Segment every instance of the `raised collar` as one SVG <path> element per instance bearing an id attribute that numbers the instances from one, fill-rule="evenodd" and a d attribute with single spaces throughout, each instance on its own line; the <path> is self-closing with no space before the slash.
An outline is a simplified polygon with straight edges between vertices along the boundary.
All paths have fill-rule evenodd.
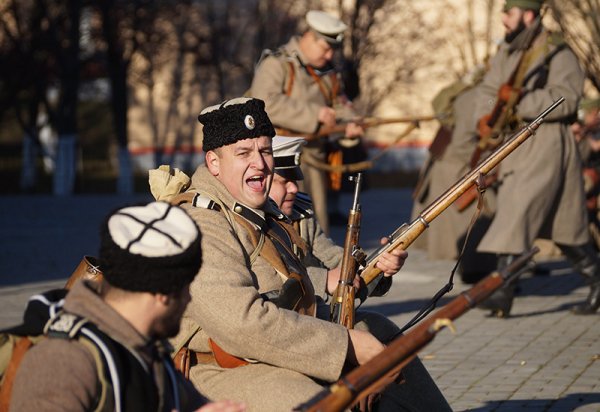
<path id="1" fill-rule="evenodd" d="M 312 218 L 314 215 L 313 203 L 310 197 L 307 193 L 301 192 L 297 192 L 293 207 L 292 214 L 288 217 L 293 221 L 298 221 L 304 219 Z"/>
<path id="2" fill-rule="evenodd" d="M 216 199 L 230 210 L 246 219 L 260 229 L 264 229 L 266 222 L 266 215 L 264 210 L 252 208 L 236 200 L 219 180 L 210 173 L 205 165 L 201 165 L 196 170 L 192 177 L 192 182 L 189 190 L 208 196 L 208 198 Z"/>

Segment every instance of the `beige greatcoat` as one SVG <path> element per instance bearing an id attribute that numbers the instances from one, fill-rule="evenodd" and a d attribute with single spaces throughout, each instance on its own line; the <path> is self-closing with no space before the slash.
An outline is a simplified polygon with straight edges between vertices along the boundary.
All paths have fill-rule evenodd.
<path id="1" fill-rule="evenodd" d="M 261 255 L 250 265 L 249 255 L 255 250 L 246 229 L 228 221 L 224 213 L 184 204 L 202 232 L 203 265 L 191 288 L 192 300 L 186 312 L 181 333 L 175 341 L 175 346 L 197 327 L 202 329 L 191 339 L 190 348 L 202 352 L 208 352 L 207 338 L 211 338 L 226 351 L 235 356 L 255 360 L 255 363 L 233 369 L 226 369 L 210 364 L 191 367 L 190 377 L 195 386 L 211 399 L 231 399 L 246 402 L 250 411 L 288 411 L 322 390 L 322 385 L 316 381 L 332 382 L 340 376 L 348 348 L 348 332 L 344 327 L 278 307 L 273 303 L 262 298 L 260 294 L 281 288 L 284 280 Z M 200 166 L 193 176 L 190 191 L 201 192 L 219 200 L 226 208 L 233 208 L 235 200 L 218 180 L 210 174 L 205 166 Z M 313 284 L 316 289 L 325 289 L 325 279 L 319 285 Z M 265 216 L 263 210 L 255 210 L 258 215 Z"/>
<path id="2" fill-rule="evenodd" d="M 566 100 L 552 112 L 538 129 L 536 135 L 531 137 L 503 161 L 501 167 L 501 178 L 503 182 L 498 191 L 496 216 L 479 246 L 478 251 L 497 253 L 518 254 L 531 246 L 537 237 L 550 239 L 560 244 L 579 245 L 586 243 L 589 239 L 581 173 L 581 160 L 569 124 L 577 110 L 578 102 L 582 95 L 584 75 L 572 51 L 567 46 L 554 55 L 549 62 L 547 80 L 542 89 L 534 86 L 539 77 L 539 72 L 534 73 L 525 85 L 527 92 L 516 107 L 516 115 L 526 122 L 532 120 L 561 96 Z M 509 44 L 503 44 L 491 62 L 491 67 L 478 89 L 477 101 L 478 117 L 492 111 L 500 86 L 507 81 L 517 64 L 521 51 L 509 52 Z M 545 41 L 547 32 L 543 31 L 535 41 L 534 46 Z M 545 59 L 542 55 L 530 68 L 531 72 Z M 547 52 L 551 53 L 557 46 L 549 43 Z"/>
<path id="3" fill-rule="evenodd" d="M 309 64 L 299 48 L 298 37 L 293 37 L 275 53 L 267 55 L 257 66 L 250 91 L 251 96 L 264 100 L 266 104 L 266 111 L 274 126 L 305 134 L 316 132 L 319 126 L 318 117 L 318 112 L 321 107 L 334 105 L 338 102 L 329 102 L 322 92 L 318 84 L 310 75 L 303 66 Z M 327 234 L 329 230 L 329 222 L 327 212 L 327 177 L 324 172 L 303 163 L 301 167 L 305 178 L 301 183 L 302 189 L 310 194 L 313 201 L 317 219 Z M 303 152 L 322 162 L 326 161 L 324 139 L 312 140 L 303 148 Z M 332 80 L 329 72 L 319 78 L 329 92 L 332 87 Z M 286 91 L 290 75 L 289 62 L 294 66 L 294 75 L 291 92 L 288 97 Z"/>
<path id="4" fill-rule="evenodd" d="M 453 104 L 453 113 L 455 120 L 451 141 L 440 159 L 433 161 L 425 178 L 424 185 L 427 189 L 427 194 L 421 202 L 415 201 L 412 214 L 413 219 L 442 194 L 462 178 L 471 169 L 470 164 L 471 157 L 476 145 L 476 139 L 475 121 L 473 114 L 476 90 L 472 88 L 458 95 Z M 455 205 L 451 205 L 431 223 L 429 228 L 425 233 L 425 242 L 420 244 L 427 249 L 429 259 L 456 259 L 462 246 L 462 241 L 475 211 L 477 202 L 476 202 L 460 213 Z M 487 190 L 484 197 L 486 206 L 482 212 L 483 218 L 488 218 L 493 212 L 495 204 L 495 194 L 493 190 Z"/>

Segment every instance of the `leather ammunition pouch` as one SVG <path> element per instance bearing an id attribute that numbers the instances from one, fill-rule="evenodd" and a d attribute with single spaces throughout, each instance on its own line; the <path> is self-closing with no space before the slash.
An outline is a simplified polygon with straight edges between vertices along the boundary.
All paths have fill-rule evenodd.
<path id="1" fill-rule="evenodd" d="M 173 359 L 176 369 L 180 371 L 185 377 L 187 379 L 189 379 L 189 372 L 191 367 L 201 364 L 211 364 L 230 369 L 247 365 L 249 362 L 241 358 L 239 358 L 228 353 L 218 346 L 213 340 L 209 338 L 208 342 L 212 352 L 199 352 L 189 349 L 187 345 L 182 347 L 176 354 Z"/>

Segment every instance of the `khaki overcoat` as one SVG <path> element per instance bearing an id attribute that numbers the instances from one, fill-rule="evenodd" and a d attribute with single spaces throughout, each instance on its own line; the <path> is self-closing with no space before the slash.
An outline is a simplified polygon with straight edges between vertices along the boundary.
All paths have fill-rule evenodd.
<path id="1" fill-rule="evenodd" d="M 545 41 L 547 50 L 530 67 L 524 87 L 526 92 L 516 107 L 516 115 L 525 122 L 532 120 L 561 96 L 565 98 L 564 102 L 548 115 L 534 136 L 530 138 L 504 160 L 500 166 L 502 183 L 498 191 L 496 214 L 489 229 L 479 245 L 478 251 L 506 254 L 517 254 L 530 247 L 536 237 L 551 239 L 557 243 L 569 245 L 580 245 L 589 241 L 581 172 L 581 160 L 569 124 L 573 121 L 582 92 L 584 75 L 573 52 L 568 47 L 550 41 L 547 31 L 543 30 L 534 41 L 534 47 Z M 506 82 L 518 63 L 522 51 L 518 50 L 510 53 L 508 44 L 503 44 L 491 62 L 490 68 L 478 90 L 477 101 L 478 117 L 492 111 L 500 86 Z M 547 69 L 547 78 L 545 82 L 539 77 L 544 75 L 544 65 Z M 544 85 L 540 88 L 535 82 L 540 82 Z"/>
<path id="2" fill-rule="evenodd" d="M 186 312 L 181 333 L 174 341 L 175 347 L 195 330 L 200 329 L 191 340 L 189 347 L 195 351 L 208 352 L 208 337 L 212 339 L 227 352 L 238 357 L 248 359 L 255 363 L 229 370 L 212 364 L 191 367 L 190 377 L 195 386 L 211 399 L 232 399 L 245 402 L 251 411 L 288 411 L 322 390 L 322 385 L 316 381 L 332 382 L 340 376 L 348 348 L 348 332 L 344 327 L 278 307 L 273 303 L 261 297 L 261 293 L 281 289 L 284 278 L 260 255 L 251 264 L 250 257 L 255 248 L 246 229 L 227 219 L 225 213 L 188 204 L 184 206 L 199 226 L 202 234 L 203 265 L 191 288 L 192 300 Z M 236 201 L 204 165 L 199 167 L 193 176 L 190 191 L 203 193 L 218 201 L 225 207 L 233 211 Z M 253 210 L 259 217 L 270 218 L 261 210 Z"/>
<path id="3" fill-rule="evenodd" d="M 305 134 L 316 132 L 319 126 L 318 113 L 321 107 L 327 106 L 331 107 L 336 105 L 336 101 L 328 101 L 318 84 L 306 70 L 307 60 L 299 48 L 299 37 L 292 37 L 289 42 L 273 53 L 268 54 L 261 60 L 256 68 L 250 91 L 250 96 L 265 100 L 266 110 L 273 124 L 278 127 Z M 324 172 L 303 163 L 301 167 L 305 178 L 301 185 L 302 189 L 311 195 L 313 202 L 317 219 L 327 234 L 329 230 L 329 222 L 327 212 L 327 177 Z M 325 143 L 323 139 L 308 141 L 302 152 L 322 162 L 326 162 Z M 333 88 L 331 72 L 327 72 L 320 76 L 321 83 L 329 93 Z M 291 72 L 289 64 L 293 65 L 293 80 L 290 80 Z M 287 90 L 291 81 L 292 86 L 288 96 Z"/>

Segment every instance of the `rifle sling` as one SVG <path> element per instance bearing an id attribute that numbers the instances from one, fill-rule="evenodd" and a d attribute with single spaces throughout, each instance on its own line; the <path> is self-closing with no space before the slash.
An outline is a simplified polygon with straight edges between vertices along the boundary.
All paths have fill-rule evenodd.
<path id="1" fill-rule="evenodd" d="M 478 191 L 478 201 L 477 208 L 472 217 L 467 229 L 465 237 L 457 260 L 450 274 L 449 280 L 415 316 L 406 324 L 402 327 L 399 333 L 401 334 L 419 322 L 435 309 L 437 303 L 444 295 L 452 290 L 454 285 L 453 281 L 455 273 L 461 261 L 463 256 L 474 225 L 480 215 L 484 205 L 484 196 L 485 190 L 484 175 L 480 174 L 477 179 L 476 183 Z"/>

